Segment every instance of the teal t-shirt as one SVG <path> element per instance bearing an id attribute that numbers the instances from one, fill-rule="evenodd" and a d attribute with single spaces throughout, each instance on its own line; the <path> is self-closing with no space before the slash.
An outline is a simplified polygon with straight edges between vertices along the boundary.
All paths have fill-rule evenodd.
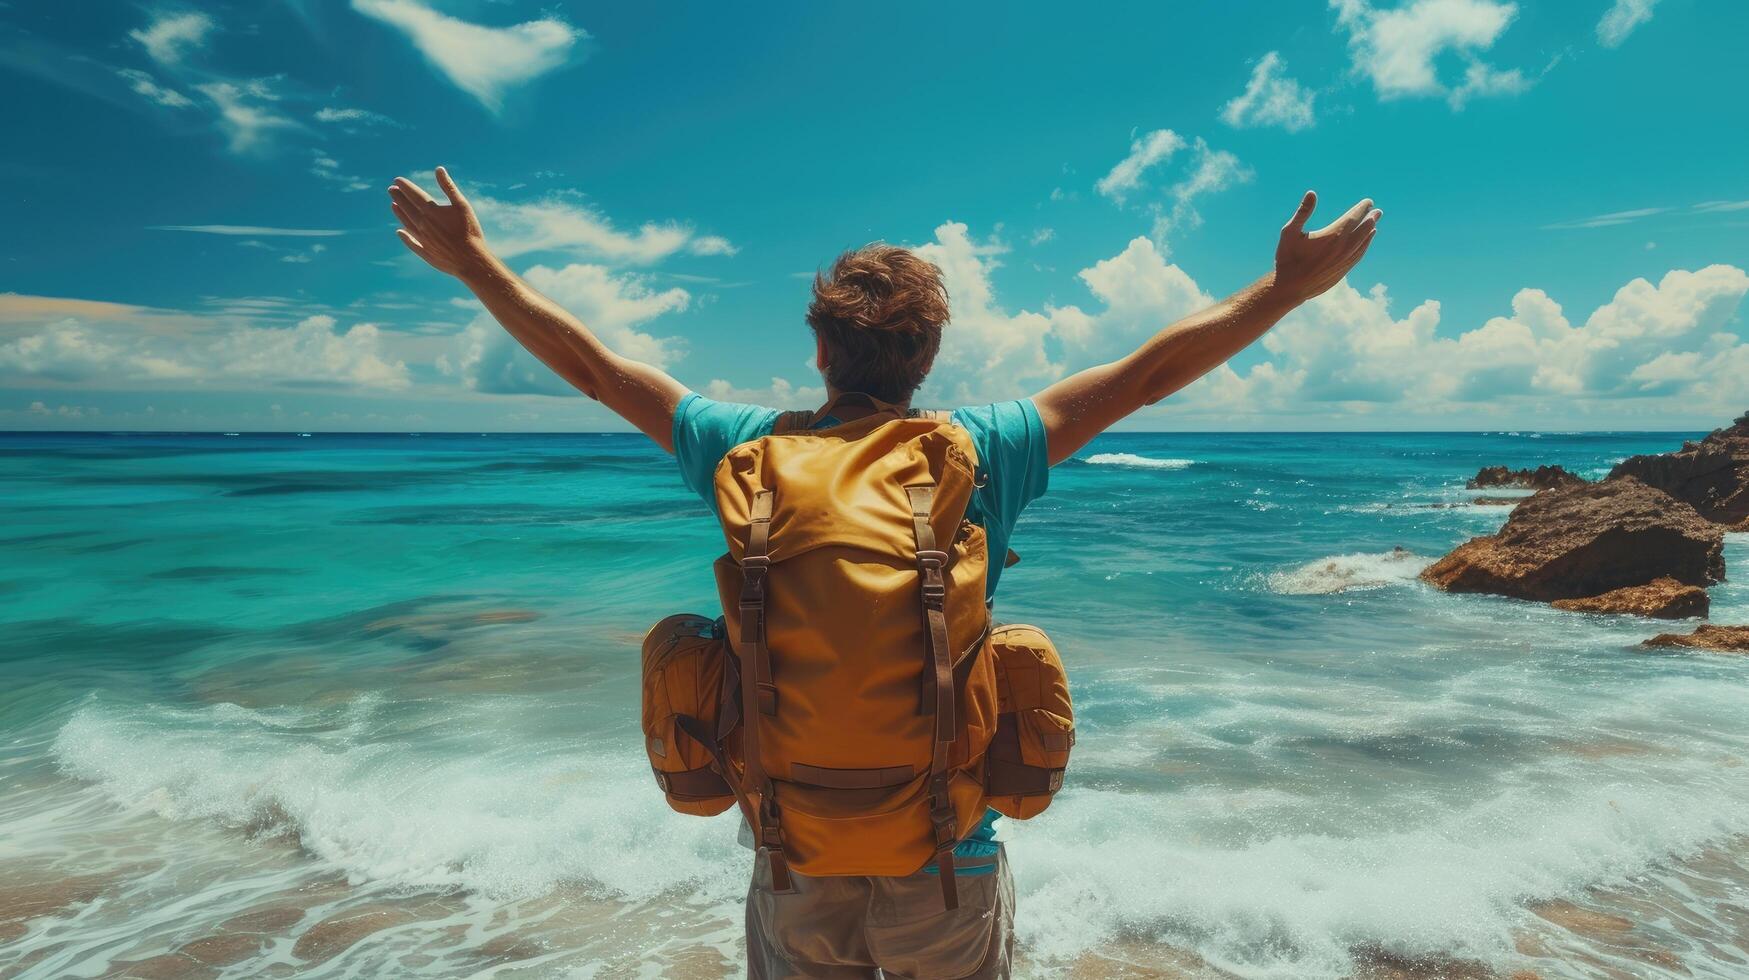
<path id="1" fill-rule="evenodd" d="M 956 409 L 950 419 L 970 434 L 985 484 L 975 492 L 966 517 L 984 528 L 990 561 L 987 578 L 987 599 L 993 600 L 1012 532 L 1021 510 L 1047 490 L 1049 470 L 1045 431 L 1033 401 L 1024 399 Z M 714 509 L 714 472 L 725 454 L 735 446 L 770 434 L 780 410 L 748 404 L 717 401 L 689 392 L 676 407 L 672 433 L 675 455 L 685 484 Z M 976 829 L 954 850 L 957 858 L 987 857 L 995 853 L 995 811 L 990 809 Z M 991 872 L 994 866 L 972 866 L 960 873 L 974 874 Z M 820 423 L 821 428 L 838 422 L 830 416 Z M 923 870 L 934 872 L 933 863 Z"/>

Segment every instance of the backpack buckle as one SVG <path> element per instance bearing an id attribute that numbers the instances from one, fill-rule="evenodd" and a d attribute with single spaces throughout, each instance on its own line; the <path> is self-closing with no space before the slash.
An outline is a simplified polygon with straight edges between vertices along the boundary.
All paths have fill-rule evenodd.
<path id="1" fill-rule="evenodd" d="M 947 553 L 939 550 L 917 550 L 916 555 L 919 566 L 927 570 L 939 570 L 944 567 L 948 559 Z"/>
<path id="2" fill-rule="evenodd" d="M 931 814 L 937 853 L 953 850 L 958 845 L 957 824 L 957 816 L 950 804 L 944 811 L 932 810 Z"/>

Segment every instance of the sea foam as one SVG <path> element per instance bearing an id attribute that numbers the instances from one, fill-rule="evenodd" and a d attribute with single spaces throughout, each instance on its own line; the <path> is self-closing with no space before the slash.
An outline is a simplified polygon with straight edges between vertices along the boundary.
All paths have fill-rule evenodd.
<path id="1" fill-rule="evenodd" d="M 1177 458 L 1153 458 L 1125 452 L 1116 453 L 1099 453 L 1088 456 L 1085 460 L 1088 464 L 1164 470 L 1178 470 L 1187 468 L 1196 464 L 1197 460 Z"/>
<path id="2" fill-rule="evenodd" d="M 1431 563 L 1430 559 L 1401 548 L 1389 552 L 1344 554 L 1322 558 L 1295 568 L 1270 574 L 1266 581 L 1271 591 L 1287 595 L 1309 595 L 1381 588 L 1411 583 Z"/>
<path id="3" fill-rule="evenodd" d="M 726 903 L 745 889 L 746 853 L 736 844 L 734 814 L 706 821 L 669 812 L 642 756 L 624 750 L 624 743 L 585 751 L 581 745 L 498 745 L 476 753 L 413 739 L 380 739 L 372 705 L 368 701 L 325 712 L 254 711 L 227 704 L 200 709 L 82 707 L 64 724 L 51 751 L 65 773 L 92 782 L 121 806 L 148 809 L 169 820 L 207 820 L 258 835 L 291 837 L 308 853 L 361 882 L 385 883 L 407 889 L 462 889 L 505 900 L 541 894 L 561 883 L 574 883 L 623 900 L 642 900 L 682 886 Z M 519 709 L 504 699 L 482 709 L 456 708 L 445 729 L 484 732 L 513 730 Z"/>

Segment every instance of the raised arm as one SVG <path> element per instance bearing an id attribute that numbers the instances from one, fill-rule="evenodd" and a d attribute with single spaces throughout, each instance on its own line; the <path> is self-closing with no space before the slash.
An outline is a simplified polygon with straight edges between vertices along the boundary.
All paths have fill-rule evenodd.
<path id="1" fill-rule="evenodd" d="M 1273 271 L 1211 307 L 1171 324 L 1126 357 L 1087 369 L 1054 384 L 1033 398 L 1047 434 L 1049 464 L 1054 465 L 1072 456 L 1098 434 L 1135 411 L 1185 387 L 1253 343 L 1292 309 L 1336 285 L 1361 258 L 1371 243 L 1381 212 L 1366 198 L 1325 228 L 1307 234 L 1304 227 L 1316 204 L 1316 195 L 1308 190 L 1295 214 L 1282 229 Z"/>
<path id="2" fill-rule="evenodd" d="M 519 343 L 572 385 L 625 419 L 667 451 L 672 452 L 672 419 L 686 388 L 659 368 L 615 354 L 575 317 L 527 284 L 490 251 L 472 207 L 443 167 L 437 167 L 436 178 L 449 203 L 439 203 L 412 181 L 400 176 L 389 189 L 393 210 L 403 226 L 396 233 L 406 246 L 433 267 L 459 279 Z"/>

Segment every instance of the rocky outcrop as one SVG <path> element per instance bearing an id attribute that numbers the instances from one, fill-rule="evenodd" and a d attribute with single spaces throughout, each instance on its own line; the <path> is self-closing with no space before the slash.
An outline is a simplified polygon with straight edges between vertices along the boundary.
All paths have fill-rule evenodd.
<path id="1" fill-rule="evenodd" d="M 1537 490 L 1565 488 L 1581 485 L 1588 482 L 1557 465 L 1545 465 L 1530 469 L 1512 470 L 1502 465 L 1485 467 L 1465 485 L 1469 489 L 1500 488 L 1520 488 Z"/>
<path id="2" fill-rule="evenodd" d="M 1686 442 L 1679 451 L 1630 457 L 1612 468 L 1608 480 L 1630 477 L 1662 490 L 1692 506 L 1702 517 L 1737 530 L 1749 531 L 1749 414 L 1745 414 L 1728 427 L 1716 430 L 1698 442 Z"/>
<path id="3" fill-rule="evenodd" d="M 1631 477 L 1538 492 L 1517 506 L 1498 533 L 1472 539 L 1426 569 L 1420 577 L 1441 590 L 1466 593 L 1490 593 L 1540 601 L 1585 598 L 1667 577 L 1686 585 L 1705 586 L 1723 579 L 1722 530 L 1680 501 Z"/>
<path id="4" fill-rule="evenodd" d="M 1644 647 L 1686 647 L 1728 652 L 1749 653 L 1749 626 L 1729 626 L 1701 625 L 1691 633 L 1683 634 L 1665 633 L 1644 641 Z"/>
<path id="5" fill-rule="evenodd" d="M 1583 598 L 1554 600 L 1551 604 L 1556 608 L 1568 611 L 1638 615 L 1652 618 L 1675 619 L 1706 616 L 1710 603 L 1707 591 L 1699 586 L 1685 584 L 1668 577 L 1661 577 L 1649 583 L 1617 589 L 1594 596 Z"/>

